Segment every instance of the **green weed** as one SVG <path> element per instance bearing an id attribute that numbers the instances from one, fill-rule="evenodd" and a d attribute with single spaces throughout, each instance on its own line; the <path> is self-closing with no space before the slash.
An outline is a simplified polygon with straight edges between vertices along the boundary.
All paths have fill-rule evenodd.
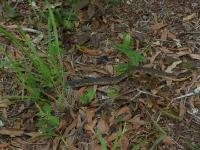
<path id="1" fill-rule="evenodd" d="M 120 148 L 120 144 L 119 144 L 121 139 L 126 132 L 127 132 L 127 128 L 126 124 L 125 124 L 122 130 L 118 132 L 117 131 L 117 136 L 116 136 L 111 149 L 114 150 L 116 150 Z M 106 142 L 101 133 L 99 130 L 98 128 L 96 134 L 100 142 L 102 150 L 107 150 L 107 146 Z"/>
<path id="2" fill-rule="evenodd" d="M 108 89 L 108 91 L 106 93 L 108 97 L 112 99 L 117 97 L 117 95 L 118 97 L 120 93 L 119 92 L 119 88 L 118 87 L 114 87 L 110 89 Z"/>
<path id="3" fill-rule="evenodd" d="M 81 95 L 80 99 L 81 103 L 85 105 L 89 104 L 92 100 L 92 98 L 93 100 L 96 94 L 95 90 L 92 88 L 88 88 L 86 92 L 82 95 Z"/>
<path id="4" fill-rule="evenodd" d="M 18 28 L 19 30 L 18 34 L 21 38 L 18 38 L 10 32 L 5 29 L 4 27 L 0 26 L 0 33 L 12 43 L 17 49 L 21 55 L 21 57 L 17 59 L 10 53 L 4 49 L 5 48 L 0 47 L 0 52 L 6 56 L 4 63 L 1 63 L 1 69 L 9 71 L 15 72 L 19 82 L 25 90 L 25 95 L 17 95 L 17 97 L 21 97 L 22 99 L 25 97 L 30 97 L 23 100 L 31 100 L 35 102 L 37 107 L 39 111 L 37 115 L 38 115 L 37 126 L 42 133 L 49 137 L 53 136 L 55 128 L 59 125 L 59 119 L 55 116 L 52 115 L 52 108 L 48 103 L 50 98 L 45 95 L 47 89 L 51 89 L 55 95 L 55 99 L 62 99 L 64 102 L 67 91 L 64 79 L 66 72 L 63 65 L 63 57 L 64 53 L 60 46 L 60 42 L 58 33 L 57 29 L 57 25 L 53 10 L 51 8 L 47 1 L 48 10 L 48 44 L 47 48 L 43 50 L 43 57 L 39 54 L 41 53 L 33 43 L 32 43 L 30 38 L 24 33 L 20 27 Z M 12 97 L 16 97 L 15 95 Z"/>
<path id="5" fill-rule="evenodd" d="M 114 47 L 117 49 L 128 57 L 129 59 L 128 63 L 124 64 L 121 64 L 117 66 L 116 71 L 118 73 L 124 72 L 128 68 L 130 67 L 128 66 L 138 66 L 140 62 L 141 62 L 145 59 L 144 58 L 142 55 L 135 51 L 131 49 L 132 41 L 132 39 L 130 35 L 129 34 L 125 34 L 123 38 L 123 40 L 122 44 L 118 44 Z"/>
<path id="6" fill-rule="evenodd" d="M 100 131 L 97 129 L 97 133 L 96 134 L 99 140 L 101 145 L 101 149 L 103 150 L 107 150 L 107 146 L 106 142 L 103 137 Z"/>
<path id="7" fill-rule="evenodd" d="M 38 105 L 35 105 L 38 107 L 39 111 L 37 114 L 37 115 L 39 118 L 37 121 L 36 125 L 45 136 L 50 137 L 55 136 L 55 129 L 58 127 L 59 123 L 59 118 L 55 116 L 52 115 L 52 110 L 51 106 L 47 103 L 46 102 L 42 108 Z"/>

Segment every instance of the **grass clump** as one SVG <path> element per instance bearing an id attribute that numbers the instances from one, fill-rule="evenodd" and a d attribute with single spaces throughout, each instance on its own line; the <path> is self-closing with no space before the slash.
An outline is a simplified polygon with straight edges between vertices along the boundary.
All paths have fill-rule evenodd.
<path id="1" fill-rule="evenodd" d="M 63 66 L 63 51 L 60 47 L 60 42 L 58 33 L 57 29 L 57 25 L 53 10 L 52 10 L 47 2 L 48 10 L 48 46 L 43 52 L 41 57 L 41 53 L 33 43 L 32 43 L 30 38 L 22 31 L 23 29 L 19 27 L 19 31 L 18 33 L 20 38 L 17 38 L 15 35 L 8 31 L 2 26 L 0 26 L 0 33 L 11 42 L 13 46 L 15 46 L 20 55 L 20 58 L 15 58 L 10 52 L 6 51 L 1 46 L 1 53 L 3 53 L 5 57 L 5 62 L 1 64 L 1 69 L 8 71 L 15 72 L 16 75 L 20 84 L 23 86 L 25 95 L 29 97 L 36 105 L 39 110 L 37 114 L 38 118 L 37 125 L 42 132 L 49 137 L 55 135 L 54 132 L 59 123 L 59 118 L 51 114 L 53 111 L 50 102 L 50 98 L 46 92 L 48 88 L 53 92 L 54 98 L 51 100 L 62 99 L 64 100 L 67 92 L 67 88 L 65 84 L 64 79 L 66 72 Z M 23 99 L 23 95 L 18 95 L 21 99 Z"/>
<path id="2" fill-rule="evenodd" d="M 114 47 L 122 53 L 126 55 L 128 58 L 129 59 L 127 63 L 119 64 L 116 68 L 116 72 L 118 73 L 122 73 L 126 71 L 130 66 L 138 66 L 140 62 L 141 62 L 145 59 L 144 58 L 141 54 L 136 51 L 131 49 L 132 43 L 132 39 L 130 35 L 129 34 L 125 34 L 123 37 L 123 42 L 120 44 L 118 44 Z"/>

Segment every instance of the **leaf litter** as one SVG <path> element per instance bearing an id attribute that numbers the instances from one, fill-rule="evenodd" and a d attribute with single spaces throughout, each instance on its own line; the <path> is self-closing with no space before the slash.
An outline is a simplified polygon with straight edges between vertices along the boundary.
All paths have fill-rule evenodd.
<path id="1" fill-rule="evenodd" d="M 188 34 L 188 29 L 190 33 L 198 31 L 198 12 L 200 4 L 198 1 L 184 1 L 180 2 L 172 1 L 165 1 L 161 2 L 155 1 L 148 2 L 140 0 L 110 7 L 109 9 L 101 10 L 103 8 L 94 9 L 97 5 L 84 0 L 76 5 L 80 19 L 77 23 L 76 30 L 68 34 L 63 29 L 63 39 L 67 39 L 70 35 L 74 36 L 70 40 L 64 41 L 63 45 L 70 45 L 77 42 L 77 35 L 81 33 L 78 42 L 81 46 L 79 51 L 71 45 L 70 50 L 72 53 L 67 54 L 66 66 L 70 69 L 71 79 L 83 77 L 87 74 L 96 77 L 104 75 L 109 76 L 115 75 L 115 65 L 129 61 L 126 57 L 112 47 L 121 42 L 121 32 L 127 32 L 131 34 L 133 38 L 133 48 L 141 52 L 145 57 L 146 65 L 159 70 L 176 73 L 185 73 L 188 71 L 192 73 L 191 79 L 178 82 L 171 82 L 144 75 L 137 78 L 140 82 L 134 87 L 135 83 L 132 78 L 126 80 L 119 85 L 119 93 L 128 87 L 137 89 L 142 92 L 136 96 L 136 91 L 128 92 L 123 95 L 125 103 L 121 103 L 120 96 L 115 99 L 101 99 L 106 96 L 106 90 L 110 87 L 106 87 L 103 91 L 100 86 L 95 87 L 96 96 L 93 101 L 85 106 L 79 106 L 71 112 L 71 118 L 67 118 L 65 114 L 60 121 L 59 136 L 53 138 L 53 142 L 49 140 L 45 140 L 36 133 L 37 129 L 34 125 L 35 120 L 34 115 L 35 108 L 29 108 L 13 118 L 14 122 L 8 117 L 8 120 L 2 119 L 4 127 L 0 129 L 1 139 L 0 147 L 26 147 L 30 148 L 33 144 L 38 149 L 44 148 L 49 149 L 66 149 L 66 147 L 71 147 L 71 149 L 100 149 L 100 143 L 96 135 L 98 129 L 106 142 L 108 148 L 112 148 L 117 140 L 117 149 L 130 149 L 134 147 L 139 147 L 139 149 L 149 149 L 153 146 L 155 141 L 159 141 L 156 146 L 159 149 L 169 148 L 176 149 L 180 148 L 188 149 L 188 143 L 195 143 L 198 147 L 199 141 L 199 124 L 195 121 L 195 117 L 188 113 L 189 106 L 192 99 L 198 99 L 192 105 L 199 110 L 198 95 L 196 95 L 192 98 L 188 97 L 180 100 L 173 100 L 173 98 L 183 95 L 198 87 L 199 48 L 198 41 L 198 37 Z M 22 92 L 18 85 L 12 81 L 17 79 L 9 78 L 9 75 L 4 76 L 0 72 L 1 81 L 4 85 L 0 92 L 3 96 L 7 96 L 11 93 Z M 0 102 L 0 111 L 4 112 L 4 116 L 8 116 L 16 112 L 12 110 L 23 109 L 24 103 L 19 103 L 14 105 L 9 100 Z M 17 7 L 22 15 L 32 11 L 26 3 L 20 3 Z M 160 141 L 160 134 L 157 130 L 161 128 L 168 134 Z M 118 140 L 119 131 L 122 130 L 127 123 L 127 130 Z M 87 87 L 76 90 L 75 94 L 83 94 Z M 25 26 L 29 26 L 27 18 L 22 18 L 21 23 Z M 184 64 L 190 62 L 195 63 L 195 70 Z M 6 20 L 1 22 L 5 27 L 7 24 L 14 25 L 10 21 Z M 94 41 L 94 32 L 102 37 Z M 97 59 L 103 59 L 104 56 L 108 57 L 106 61 L 101 61 L 97 64 Z M 89 30 L 85 31 L 82 27 L 89 24 Z M 109 6 L 106 2 L 98 2 L 102 5 Z M 20 58 L 20 53 L 16 52 L 16 59 Z M 11 50 L 12 46 L 2 41 Z M 116 24 L 123 24 L 126 26 L 116 26 Z M 183 33 L 187 34 L 184 36 L 179 36 Z M 197 113 L 196 119 L 198 120 L 199 114 Z M 11 88 L 7 87 L 12 82 Z M 155 120 L 151 121 L 150 115 Z M 44 5 L 38 5 L 42 9 Z M 42 27 L 36 25 L 39 30 Z M 166 62 L 171 59 L 173 62 Z M 104 107 L 99 108 L 103 103 Z M 148 115 L 146 109 L 150 112 Z M 26 137 L 29 132 L 29 138 Z"/>

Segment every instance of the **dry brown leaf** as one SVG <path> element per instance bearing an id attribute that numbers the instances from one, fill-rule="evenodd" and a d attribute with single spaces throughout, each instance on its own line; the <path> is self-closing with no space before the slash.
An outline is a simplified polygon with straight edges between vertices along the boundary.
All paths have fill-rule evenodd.
<path id="1" fill-rule="evenodd" d="M 150 26 L 150 29 L 154 31 L 156 31 L 168 25 L 166 24 L 161 23 L 157 23 L 155 24 Z"/>
<path id="2" fill-rule="evenodd" d="M 102 146 L 100 145 L 95 145 L 94 150 L 102 150 Z"/>
<path id="3" fill-rule="evenodd" d="M 190 54 L 190 52 L 186 51 L 181 51 L 175 54 L 172 54 L 173 59 L 175 56 L 177 58 Z"/>
<path id="4" fill-rule="evenodd" d="M 179 107 L 179 115 L 182 119 L 183 118 L 186 112 L 186 108 L 183 102 L 181 100 Z"/>
<path id="5" fill-rule="evenodd" d="M 161 40 L 164 41 L 168 40 L 167 39 L 168 32 L 167 29 L 164 29 L 162 32 L 161 36 Z"/>
<path id="6" fill-rule="evenodd" d="M 193 59 L 195 59 L 200 60 L 200 54 L 189 54 L 189 56 Z"/>
<path id="7" fill-rule="evenodd" d="M 97 119 L 94 119 L 92 122 L 88 123 L 84 126 L 84 129 L 90 131 L 95 134 L 94 127 L 95 127 L 97 123 Z"/>
<path id="8" fill-rule="evenodd" d="M 189 48 L 187 47 L 182 47 L 180 48 L 169 48 L 169 50 L 174 51 L 189 51 Z"/>
<path id="9" fill-rule="evenodd" d="M 130 109 L 128 106 L 125 106 L 123 107 L 114 114 L 113 115 L 110 119 L 110 121 L 109 119 L 110 125 L 111 125 L 115 123 L 115 119 L 120 116 L 122 115 L 123 120 L 125 121 L 129 120 L 132 116 Z"/>
<path id="10" fill-rule="evenodd" d="M 170 32 L 168 32 L 167 37 L 171 39 L 176 39 L 176 35 Z"/>
<path id="11" fill-rule="evenodd" d="M 3 149 L 9 146 L 9 144 L 0 144 L 0 148 Z"/>
<path id="12" fill-rule="evenodd" d="M 158 48 L 161 50 L 159 51 L 161 51 L 168 54 L 173 53 L 167 49 L 169 48 L 167 48 L 163 46 Z"/>
<path id="13" fill-rule="evenodd" d="M 71 130 L 77 126 L 77 120 L 78 122 L 77 118 L 75 119 L 74 119 L 72 123 L 65 129 L 65 131 L 63 135 L 66 135 L 64 136 L 68 135 Z"/>
<path id="14" fill-rule="evenodd" d="M 150 59 L 150 64 L 153 64 L 155 60 L 157 57 L 158 56 L 160 56 L 158 55 L 162 52 L 161 51 L 157 51 L 156 54 L 153 55 Z"/>
<path id="15" fill-rule="evenodd" d="M 121 137 L 121 144 L 120 142 L 121 146 L 121 149 L 123 150 L 127 150 L 129 145 L 129 140 L 127 136 L 126 135 L 123 135 L 122 139 Z"/>
<path id="16" fill-rule="evenodd" d="M 109 143 L 116 139 L 116 138 L 118 134 L 119 133 L 114 132 L 116 133 L 113 133 L 105 138 L 108 143 Z"/>
<path id="17" fill-rule="evenodd" d="M 193 13 L 183 18 L 183 21 L 188 21 L 196 17 L 198 15 L 195 13 Z"/>
<path id="18" fill-rule="evenodd" d="M 24 131 L 20 129 L 10 128 L 1 128 L 0 130 L 0 134 L 5 135 L 7 135 L 11 137 L 22 136 L 24 133 Z"/>
<path id="19" fill-rule="evenodd" d="M 60 137 L 56 137 L 53 139 L 52 150 L 57 150 L 60 143 L 61 138 Z"/>
<path id="20" fill-rule="evenodd" d="M 173 62 L 170 66 L 169 65 L 165 71 L 167 73 L 173 73 L 173 71 L 171 71 L 175 68 L 177 68 L 175 67 L 181 63 L 183 62 L 181 61 L 177 61 Z"/>
<path id="21" fill-rule="evenodd" d="M 132 125 L 132 129 L 138 130 L 136 129 L 138 129 L 142 126 L 146 124 L 146 122 L 142 120 L 141 121 L 142 116 L 143 115 L 140 114 L 136 115 L 131 119 L 129 121 Z"/>
<path id="22" fill-rule="evenodd" d="M 81 46 L 79 50 L 86 54 L 90 56 L 100 56 L 102 53 L 100 51 L 96 50 L 92 50 L 82 46 L 82 48 Z"/>
<path id="23" fill-rule="evenodd" d="M 114 73 L 114 69 L 113 65 L 109 65 L 109 64 L 105 66 L 105 68 L 112 76 Z"/>
<path id="24" fill-rule="evenodd" d="M 98 122 L 97 127 L 100 131 L 100 132 L 104 134 L 105 132 L 106 134 L 109 130 L 109 127 L 107 121 L 101 118 Z"/>
<path id="25" fill-rule="evenodd" d="M 89 123 L 91 123 L 93 119 L 95 111 L 94 109 L 90 109 L 86 111 L 86 116 L 88 124 Z"/>
<path id="26" fill-rule="evenodd" d="M 1 100 L 0 103 L 0 108 L 5 108 L 12 104 L 12 102 L 7 99 L 3 100 Z"/>
<path id="27" fill-rule="evenodd" d="M 169 136 L 167 136 L 163 139 L 163 143 L 167 144 L 168 145 L 173 145 L 174 143 L 173 139 Z"/>

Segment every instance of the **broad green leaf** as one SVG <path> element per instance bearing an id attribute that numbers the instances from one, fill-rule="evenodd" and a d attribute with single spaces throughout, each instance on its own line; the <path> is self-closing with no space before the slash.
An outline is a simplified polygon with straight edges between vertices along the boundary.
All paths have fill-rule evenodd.
<path id="1" fill-rule="evenodd" d="M 119 87 L 114 87 L 110 89 L 109 88 L 107 92 L 106 92 L 108 97 L 110 98 L 114 98 L 118 96 L 119 96 Z"/>
<path id="2" fill-rule="evenodd" d="M 118 74 L 122 74 L 123 73 L 128 69 L 129 65 L 126 63 L 127 64 L 124 63 L 122 64 L 120 64 L 115 67 L 115 72 Z"/>
<path id="3" fill-rule="evenodd" d="M 50 115 L 49 117 L 48 115 L 48 120 L 50 121 L 48 121 L 50 126 L 55 127 L 57 127 L 59 124 L 59 118 L 55 116 Z"/>
<path id="4" fill-rule="evenodd" d="M 81 95 L 80 99 L 82 104 L 88 104 L 90 101 L 91 103 L 91 101 L 95 96 L 96 94 L 93 88 L 89 88 L 90 89 L 87 89 L 86 93 L 82 94 L 84 95 Z"/>
<path id="5" fill-rule="evenodd" d="M 43 107 L 43 109 L 44 113 L 48 115 L 49 114 L 51 114 L 52 109 L 50 105 L 47 103 L 45 103 Z"/>

